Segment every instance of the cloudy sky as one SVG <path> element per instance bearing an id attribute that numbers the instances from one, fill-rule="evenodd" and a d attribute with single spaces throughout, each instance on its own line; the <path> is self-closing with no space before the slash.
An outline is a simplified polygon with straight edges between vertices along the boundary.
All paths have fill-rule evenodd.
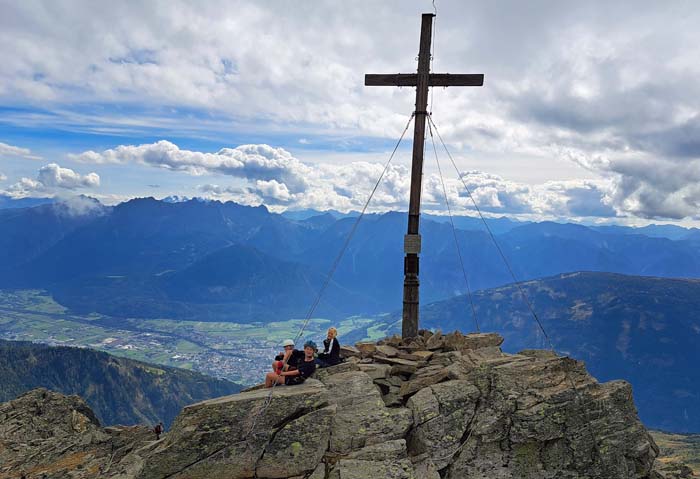
<path id="1" fill-rule="evenodd" d="M 363 87 L 364 73 L 414 72 L 421 13 L 433 11 L 432 1 L 196 2 L 0 1 L 0 194 L 18 197 L 90 195 L 112 204 L 136 196 L 200 196 L 283 208 L 360 209 L 413 110 L 414 92 L 411 88 Z M 434 89 L 429 109 L 477 203 L 487 212 L 521 217 L 644 224 L 651 221 L 695 225 L 700 222 L 700 10 L 695 2 L 602 2 L 516 1 L 476 2 L 436 0 L 434 72 L 485 73 L 485 87 Z M 411 136 L 409 132 L 371 205 L 376 210 L 407 208 Z M 428 141 L 424 174 L 424 208 L 437 211 L 445 208 L 432 145 Z M 450 201 L 459 214 L 472 214 L 470 201 L 443 151 L 438 149 Z"/>

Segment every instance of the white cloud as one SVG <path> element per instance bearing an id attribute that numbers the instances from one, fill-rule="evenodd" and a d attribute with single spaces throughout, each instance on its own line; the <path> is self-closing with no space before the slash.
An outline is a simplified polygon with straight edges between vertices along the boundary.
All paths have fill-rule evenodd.
<path id="1" fill-rule="evenodd" d="M 81 188 L 97 188 L 100 184 L 100 176 L 95 172 L 82 175 L 68 168 L 64 168 L 55 163 L 51 163 L 40 168 L 36 179 L 22 177 L 19 182 L 13 184 L 8 187 L 5 193 L 11 196 L 19 198 L 21 197 L 36 196 L 44 197 L 53 196 L 61 190 L 75 190 Z"/>
<path id="2" fill-rule="evenodd" d="M 623 152 L 613 151 L 591 155 L 581 151 L 571 151 L 565 152 L 569 157 L 586 168 L 600 172 L 607 177 L 610 183 L 609 192 L 609 203 L 622 213 L 645 219 L 669 219 L 700 218 L 700 159 L 688 158 L 679 159 L 670 157 L 660 158 L 655 155 L 636 150 L 628 150 Z"/>
<path id="3" fill-rule="evenodd" d="M 245 204 L 295 208 L 334 209 L 344 211 L 361 209 L 383 169 L 383 165 L 365 161 L 342 164 L 316 164 L 302 162 L 283 149 L 262 145 L 245 145 L 234 148 L 224 148 L 214 154 L 181 149 L 167 140 L 154 143 L 135 146 L 125 145 L 99 153 L 93 151 L 71 156 L 75 160 L 102 163 L 108 162 L 121 164 L 136 163 L 197 176 L 217 174 L 223 178 L 231 177 L 235 184 L 224 185 L 208 184 L 199 185 L 198 190 L 208 197 L 233 200 Z M 486 212 L 516 215 L 535 215 L 551 217 L 609 217 L 617 215 L 611 204 L 611 181 L 578 180 L 551 182 L 534 186 L 507 180 L 499 176 L 478 171 L 463 173 L 463 178 L 479 207 Z M 371 210 L 405 209 L 408 203 L 410 182 L 410 169 L 402 164 L 392 164 L 387 170 L 371 204 Z M 437 211 L 445 209 L 442 185 L 437 174 L 424 174 L 423 203 L 426 209 Z M 461 181 L 452 174 L 445 179 L 449 200 L 456 214 L 475 211 Z M 243 184 L 234 182 L 245 179 Z"/>
<path id="4" fill-rule="evenodd" d="M 7 157 L 17 157 L 29 159 L 41 159 L 41 157 L 32 154 L 30 149 L 15 146 L 0 142 L 0 157 L 6 156 Z"/>
<path id="5" fill-rule="evenodd" d="M 92 198 L 81 195 L 74 195 L 66 197 L 61 197 L 60 200 L 52 204 L 53 209 L 58 213 L 67 216 L 80 216 L 102 214 L 106 211 L 105 207 L 97 200 Z"/>
<path id="6" fill-rule="evenodd" d="M 21 122 L 68 123 L 107 132 L 138 132 L 150 125 L 191 132 L 195 122 L 223 130 L 291 131 L 300 144 L 318 144 L 341 135 L 396 137 L 413 105 L 413 89 L 363 87 L 364 72 L 414 71 L 420 12 L 433 9 L 429 2 L 313 2 L 292 4 L 281 0 L 262 3 L 215 1 L 195 5 L 185 1 L 169 1 L 167 9 L 155 3 L 84 2 L 67 9 L 44 2 L 15 2 L 5 6 L 0 23 L 0 98 L 5 105 L 40 106 L 46 113 L 9 112 L 3 116 Z M 495 3 L 447 2 L 437 4 L 434 68 L 440 71 L 486 73 L 485 87 L 437 89 L 431 107 L 446 139 L 458 150 L 513 167 L 513 179 L 525 168 L 545 170 L 553 160 L 570 157 L 561 152 L 572 151 L 600 183 L 560 191 L 485 177 L 469 179 L 483 183 L 475 192 L 485 209 L 549 211 L 555 198 L 570 198 L 555 210 L 622 214 L 648 218 L 698 217 L 697 171 L 700 158 L 700 29 L 700 11 L 691 3 L 578 2 L 574 7 L 563 2 L 510 2 Z M 307 185 L 316 177 L 336 178 L 336 173 L 303 171 L 274 152 L 256 171 L 248 151 L 205 153 L 176 151 L 171 143 L 114 153 L 121 157 L 133 154 L 139 162 L 191 173 L 216 172 L 248 179 L 259 198 L 268 193 L 271 201 L 353 206 L 345 179 L 353 173 L 338 171 L 336 188 Z M 403 204 L 405 176 L 392 170 L 388 188 L 378 193 L 381 205 Z M 82 161 L 111 161 L 108 153 L 85 152 Z M 149 114 L 131 114 L 132 105 L 141 105 Z M 527 167 L 513 161 L 514 155 L 531 159 Z M 82 26 L 77 29 L 62 28 L 69 23 Z M 90 104 L 101 107 L 84 112 Z"/>
<path id="7" fill-rule="evenodd" d="M 181 171 L 194 175 L 202 175 L 208 173 L 218 173 L 247 179 L 268 181 L 274 179 L 279 179 L 295 192 L 305 186 L 305 175 L 309 173 L 308 168 L 281 148 L 273 148 L 267 145 L 243 145 L 233 149 L 224 148 L 215 153 L 206 153 L 181 149 L 171 142 L 162 140 L 152 144 L 134 145 L 124 145 L 101 152 L 88 151 L 77 155 L 68 155 L 75 161 L 90 163 L 137 163 L 175 171 Z"/>
<path id="8" fill-rule="evenodd" d="M 39 169 L 37 181 L 41 183 L 46 187 L 51 188 L 62 188 L 71 189 L 96 187 L 100 185 L 100 176 L 96 173 L 89 173 L 85 175 L 81 175 L 70 169 L 61 167 L 55 163 L 51 163 Z"/>
<path id="9" fill-rule="evenodd" d="M 7 180 L 7 176 L 1 173 L 0 174 L 0 181 L 4 181 Z"/>

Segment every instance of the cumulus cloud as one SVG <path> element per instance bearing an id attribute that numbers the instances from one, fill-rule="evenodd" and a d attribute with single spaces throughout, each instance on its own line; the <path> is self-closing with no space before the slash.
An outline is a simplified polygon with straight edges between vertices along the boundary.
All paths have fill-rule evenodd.
<path id="1" fill-rule="evenodd" d="M 68 155 L 75 161 L 90 163 L 137 163 L 175 171 L 181 171 L 194 175 L 202 175 L 210 173 L 216 173 L 254 180 L 268 181 L 278 179 L 294 192 L 305 187 L 305 175 L 309 173 L 309 168 L 283 149 L 271 147 L 267 145 L 243 145 L 236 148 L 224 148 L 215 153 L 206 153 L 181 149 L 171 142 L 162 140 L 155 143 L 138 145 L 123 145 L 100 152 L 89 151 L 76 155 Z"/>
<path id="2" fill-rule="evenodd" d="M 229 199 L 245 204 L 290 208 L 336 209 L 342 211 L 357 210 L 362 208 L 384 167 L 378 163 L 359 161 L 342 164 L 315 164 L 300 161 L 285 150 L 264 145 L 245 145 L 234 148 L 225 148 L 215 153 L 184 150 L 169 142 L 161 141 L 156 143 L 136 146 L 122 146 L 101 152 L 92 151 L 73 156 L 75 160 L 126 164 L 132 162 L 197 176 L 217 174 L 224 178 L 229 177 L 234 184 L 201 184 L 197 189 L 205 196 L 220 199 Z M 611 217 L 616 215 L 609 181 L 576 180 L 553 182 L 533 186 L 505 179 L 499 176 L 478 171 L 468 171 L 461 176 L 471 192 L 472 198 L 468 196 L 462 181 L 453 175 L 446 177 L 445 182 L 449 201 L 456 214 L 474 212 L 472 197 L 482 211 L 489 213 L 557 217 Z M 386 171 L 371 203 L 372 212 L 407 208 L 410 188 L 410 170 L 405 164 L 392 164 Z M 440 177 L 435 174 L 424 174 L 423 203 L 425 208 L 432 211 L 446 210 Z"/>
<path id="3" fill-rule="evenodd" d="M 68 168 L 63 168 L 54 162 L 39 169 L 37 180 L 46 187 L 53 188 L 60 188 L 73 189 L 85 187 L 96 187 L 100 185 L 100 176 L 96 173 L 89 173 L 85 175 L 81 175 Z"/>
<path id="4" fill-rule="evenodd" d="M 62 190 L 75 190 L 81 188 L 94 188 L 100 186 L 100 178 L 98 174 L 94 172 L 82 175 L 68 168 L 64 168 L 55 163 L 51 163 L 40 168 L 37 175 L 36 179 L 23 177 L 16 183 L 9 186 L 5 192 L 7 194 L 14 197 L 43 196 L 52 196 Z"/>
<path id="5" fill-rule="evenodd" d="M 581 150 L 564 152 L 567 156 L 587 169 L 601 173 L 609 181 L 608 203 L 622 214 L 648 219 L 669 219 L 700 218 L 700 158 L 687 158 L 659 157 L 653 154 L 631 149 L 623 151 L 612 151 L 590 154 Z"/>
<path id="6" fill-rule="evenodd" d="M 0 173 L 0 181 L 4 181 L 7 180 L 7 176 L 2 173 Z"/>

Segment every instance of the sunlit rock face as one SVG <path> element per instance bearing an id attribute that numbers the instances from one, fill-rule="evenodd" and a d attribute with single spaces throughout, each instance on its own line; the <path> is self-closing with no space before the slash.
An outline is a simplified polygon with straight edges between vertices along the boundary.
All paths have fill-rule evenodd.
<path id="1" fill-rule="evenodd" d="M 580 362 L 545 351 L 531 350 L 506 355 L 500 348 L 503 339 L 496 334 L 422 333 L 410 342 L 396 338 L 344 347 L 346 362 L 317 372 L 316 377 L 299 386 L 276 386 L 269 401 L 269 390 L 258 389 L 198 403 L 184 408 L 169 431 L 159 441 L 144 432 L 103 430 L 79 398 L 68 398 L 45 391 L 34 392 L 0 406 L 0 474 L 16 474 L 31 467 L 44 470 L 45 477 L 109 477 L 148 479 L 284 478 L 347 479 L 375 477 L 400 478 L 608 479 L 613 478 L 657 479 L 664 476 L 652 469 L 659 450 L 637 417 L 630 386 L 625 381 L 597 382 Z M 54 447 L 55 453 L 37 454 L 28 466 L 17 459 L 18 454 L 29 454 L 29 446 L 22 448 L 23 441 Z M 51 433 L 37 432 L 31 422 L 38 409 L 51 410 Z M 116 440 L 122 441 L 119 454 L 113 455 Z M 73 445 L 62 453 L 58 445 Z"/>

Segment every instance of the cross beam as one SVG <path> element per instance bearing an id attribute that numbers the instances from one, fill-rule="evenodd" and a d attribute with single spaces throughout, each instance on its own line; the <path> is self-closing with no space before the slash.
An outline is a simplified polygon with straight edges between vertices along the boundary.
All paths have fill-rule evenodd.
<path id="1" fill-rule="evenodd" d="M 403 304 L 402 338 L 417 337 L 419 320 L 419 266 L 420 240 L 419 229 L 420 203 L 424 144 L 429 86 L 483 86 L 483 74 L 430 74 L 430 68 L 432 25 L 434 14 L 423 14 L 422 19 L 417 74 L 365 74 L 365 86 L 416 86 L 415 119 L 411 179 L 411 187 L 408 220 L 408 230 L 404 240 L 404 281 Z"/>

